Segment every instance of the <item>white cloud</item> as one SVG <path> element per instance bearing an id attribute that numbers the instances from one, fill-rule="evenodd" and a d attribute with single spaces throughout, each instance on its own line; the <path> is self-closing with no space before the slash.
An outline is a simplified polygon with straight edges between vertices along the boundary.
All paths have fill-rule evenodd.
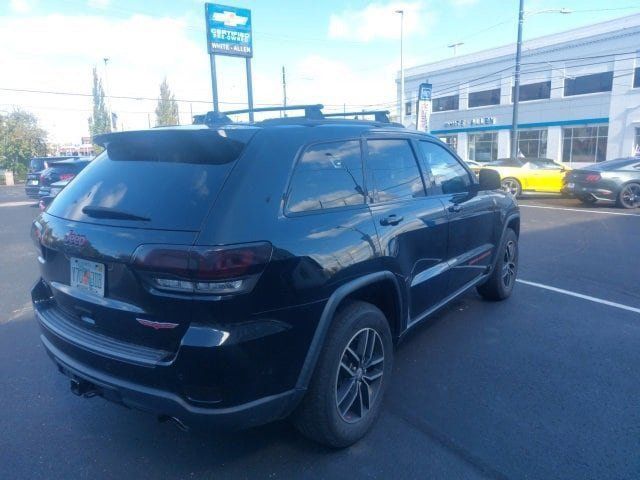
<path id="1" fill-rule="evenodd" d="M 400 35 L 400 21 L 399 14 L 394 13 L 398 10 L 404 10 L 404 35 L 409 35 L 425 28 L 425 21 L 429 21 L 429 15 L 424 10 L 424 6 L 421 1 L 407 2 L 392 1 L 387 3 L 371 2 L 364 9 L 356 10 L 349 9 L 339 13 L 331 14 L 328 32 L 329 37 L 333 39 L 339 39 L 354 40 L 366 42 L 376 39 L 397 39 Z"/>
<path id="2" fill-rule="evenodd" d="M 20 14 L 24 14 L 28 13 L 32 10 L 33 6 L 31 2 L 27 0 L 11 0 L 10 5 L 11 10 L 16 13 Z"/>

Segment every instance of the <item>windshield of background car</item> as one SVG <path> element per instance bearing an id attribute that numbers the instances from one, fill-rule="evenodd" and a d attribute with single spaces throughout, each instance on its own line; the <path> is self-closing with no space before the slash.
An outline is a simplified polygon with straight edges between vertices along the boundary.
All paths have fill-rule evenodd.
<path id="1" fill-rule="evenodd" d="M 35 172 L 43 170 L 45 167 L 45 160 L 41 158 L 34 158 L 30 160 L 29 170 Z"/>
<path id="2" fill-rule="evenodd" d="M 161 130 L 138 132 L 127 132 L 105 136 L 107 149 L 86 167 L 61 193 L 49 208 L 48 213 L 61 218 L 91 223 L 112 224 L 159 229 L 197 231 L 202 223 L 233 165 L 255 133 L 256 129 L 240 129 L 218 130 L 203 129 L 199 130 Z M 96 207 L 125 213 L 150 219 L 130 221 L 91 217 L 83 212 L 84 207 Z"/>

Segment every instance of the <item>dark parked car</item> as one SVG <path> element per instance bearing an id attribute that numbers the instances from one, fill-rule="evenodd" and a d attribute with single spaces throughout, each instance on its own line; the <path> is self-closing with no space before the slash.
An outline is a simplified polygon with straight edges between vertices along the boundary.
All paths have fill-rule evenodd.
<path id="1" fill-rule="evenodd" d="M 563 192 L 577 198 L 585 204 L 594 204 L 599 201 L 614 201 L 619 207 L 628 208 L 635 208 L 640 206 L 640 157 L 630 157 L 611 160 L 591 165 L 583 169 L 572 170 L 566 175 L 563 188 Z"/>
<path id="2" fill-rule="evenodd" d="M 75 157 L 77 158 L 68 159 L 49 163 L 49 167 L 47 168 L 41 173 L 39 182 L 40 188 L 38 192 L 38 197 L 44 197 L 50 195 L 51 184 L 62 181 L 70 181 L 91 162 L 91 157 Z"/>
<path id="3" fill-rule="evenodd" d="M 40 211 L 44 211 L 58 194 L 67 186 L 70 180 L 62 180 L 64 181 L 59 181 L 52 184 L 48 187 L 48 194 L 40 197 L 39 201 L 39 205 Z"/>
<path id="4" fill-rule="evenodd" d="M 213 115 L 209 124 L 106 134 L 94 139 L 107 149 L 73 180 L 33 223 L 32 235 L 38 251 L 41 276 L 31 293 L 44 347 L 61 372 L 71 379 L 71 390 L 78 395 L 99 396 L 186 425 L 245 427 L 291 416 L 301 432 L 320 442 L 340 448 L 356 441 L 368 431 L 380 409 L 383 393 L 390 383 L 395 345 L 405 334 L 445 304 L 475 286 L 486 299 L 501 300 L 511 295 L 518 267 L 519 210 L 512 197 L 501 190 L 496 172 L 483 170 L 478 178 L 437 138 L 381 122 L 322 118 L 321 112 L 309 108 L 310 115 L 235 125 Z"/>
<path id="5" fill-rule="evenodd" d="M 35 157 L 30 160 L 28 171 L 25 184 L 25 191 L 26 195 L 33 198 L 39 198 L 40 180 L 40 176 L 44 170 L 48 168 L 54 162 L 72 158 L 68 156 L 62 156 L 60 157 Z"/>

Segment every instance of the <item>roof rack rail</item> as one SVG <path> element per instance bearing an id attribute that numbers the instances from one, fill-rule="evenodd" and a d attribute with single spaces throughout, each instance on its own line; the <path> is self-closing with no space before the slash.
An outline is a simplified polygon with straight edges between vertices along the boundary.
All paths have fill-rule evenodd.
<path id="1" fill-rule="evenodd" d="M 280 112 L 298 110 L 304 110 L 304 119 L 313 120 L 320 120 L 324 118 L 322 111 L 323 104 L 310 104 L 308 105 L 293 105 L 285 106 L 261 107 L 250 109 L 243 109 L 223 111 L 217 113 L 212 111 L 202 115 L 195 115 L 193 118 L 193 124 L 217 125 L 222 124 L 233 123 L 229 116 L 247 113 L 272 112 Z"/>
<path id="2" fill-rule="evenodd" d="M 328 117 L 332 117 L 369 116 L 374 116 L 374 121 L 382 123 L 390 123 L 390 120 L 388 116 L 390 112 L 387 110 L 373 110 L 371 111 L 359 111 L 349 112 L 327 113 L 323 114 L 325 118 Z"/>
<path id="3" fill-rule="evenodd" d="M 388 110 L 380 110 L 327 113 L 321 112 L 324 107 L 322 104 L 303 104 L 299 105 L 263 107 L 249 109 L 242 109 L 217 112 L 212 111 L 205 114 L 197 115 L 193 116 L 193 123 L 198 124 L 212 126 L 230 124 L 235 122 L 229 116 L 248 113 L 273 112 L 284 112 L 296 110 L 304 110 L 304 116 L 287 117 L 279 120 L 286 121 L 286 118 L 293 120 L 321 120 L 336 117 L 354 117 L 358 119 L 362 117 L 369 117 L 373 116 L 375 122 L 401 126 L 390 121 Z"/>

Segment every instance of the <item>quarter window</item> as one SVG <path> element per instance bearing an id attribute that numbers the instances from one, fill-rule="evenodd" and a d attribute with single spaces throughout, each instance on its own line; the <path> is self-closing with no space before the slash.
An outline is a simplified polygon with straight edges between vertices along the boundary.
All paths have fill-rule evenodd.
<path id="1" fill-rule="evenodd" d="M 600 73 L 582 76 L 574 78 L 566 78 L 564 81 L 564 95 L 567 96 L 581 95 L 590 93 L 605 92 L 611 91 L 613 80 L 613 72 L 603 72 Z"/>
<path id="2" fill-rule="evenodd" d="M 433 111 L 444 111 L 459 110 L 459 95 L 451 95 L 453 96 L 448 96 L 436 98 L 433 99 L 433 103 L 432 105 Z"/>
<path id="3" fill-rule="evenodd" d="M 368 155 L 367 164 L 368 177 L 372 186 L 373 202 L 383 202 L 397 200 L 403 200 L 425 196 L 424 186 L 412 148 L 407 140 L 380 140 L 374 139 L 367 142 Z"/>
<path id="4" fill-rule="evenodd" d="M 468 105 L 470 108 L 491 105 L 496 105 L 500 104 L 500 89 L 494 89 L 482 91 L 469 93 Z"/>
<path id="5" fill-rule="evenodd" d="M 634 149 L 632 153 L 635 156 L 640 157 L 640 127 L 636 127 L 635 130 L 635 134 Z"/>
<path id="6" fill-rule="evenodd" d="M 634 78 L 633 87 L 636 88 L 640 88 L 640 67 L 636 67 L 634 73 Z"/>
<path id="7" fill-rule="evenodd" d="M 451 153 L 441 146 L 430 142 L 421 141 L 419 143 L 425 164 L 422 169 L 430 172 L 433 178 L 434 184 L 432 188 L 432 193 L 437 194 L 454 194 L 468 191 L 471 181 L 469 173 Z"/>
<path id="8" fill-rule="evenodd" d="M 563 128 L 563 162 L 580 162 L 589 163 L 600 162 L 606 160 L 607 141 L 608 133 L 608 126 L 604 125 L 600 126 L 592 126 L 569 128 Z"/>
<path id="9" fill-rule="evenodd" d="M 360 141 L 355 140 L 314 145 L 306 150 L 298 162 L 293 175 L 287 204 L 289 212 L 301 212 L 334 208 L 364 204 L 363 176 Z"/>

